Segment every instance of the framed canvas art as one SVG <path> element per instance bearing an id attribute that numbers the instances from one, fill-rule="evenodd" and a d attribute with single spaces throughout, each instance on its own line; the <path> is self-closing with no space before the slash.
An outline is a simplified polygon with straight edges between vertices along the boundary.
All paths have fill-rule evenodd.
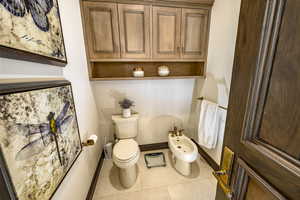
<path id="1" fill-rule="evenodd" d="M 61 24 L 58 4 L 57 0 L 0 0 L 0 56 L 2 57 L 25 60 L 29 61 L 62 66 L 67 65 L 67 60 L 64 41 Z"/>
<path id="2" fill-rule="evenodd" d="M 26 200 L 47 200 L 51 198 L 70 169 L 82 151 L 82 146 L 77 121 L 71 86 L 69 82 L 65 81 L 54 82 L 25 83 L 13 84 L 0 84 L 0 185 L 1 200 L 11 199 Z"/>

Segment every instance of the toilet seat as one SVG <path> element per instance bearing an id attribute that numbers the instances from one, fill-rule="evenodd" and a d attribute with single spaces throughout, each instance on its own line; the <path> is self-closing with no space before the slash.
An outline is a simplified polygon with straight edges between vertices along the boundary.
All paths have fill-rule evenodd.
<path id="1" fill-rule="evenodd" d="M 139 158 L 140 152 L 138 145 L 138 144 L 135 140 L 131 139 L 123 139 L 116 143 L 113 149 L 113 160 L 116 165 L 121 168 L 126 168 L 133 165 L 137 162 Z"/>

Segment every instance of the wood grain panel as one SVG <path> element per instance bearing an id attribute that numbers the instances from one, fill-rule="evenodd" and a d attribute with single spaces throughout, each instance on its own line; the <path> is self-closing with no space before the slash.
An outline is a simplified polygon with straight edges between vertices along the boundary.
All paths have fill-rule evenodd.
<path id="1" fill-rule="evenodd" d="M 117 5 L 113 3 L 88 2 L 87 2 L 83 2 L 85 21 L 85 27 L 87 35 L 87 42 L 89 50 L 90 57 L 91 59 L 112 58 L 120 58 L 120 45 L 118 24 L 117 11 Z"/>
<path id="2" fill-rule="evenodd" d="M 280 192 L 269 183 L 260 175 L 255 171 L 245 162 L 241 159 L 237 158 L 238 167 L 237 172 L 237 176 L 235 182 L 235 188 L 234 190 L 235 200 L 251 200 L 255 199 L 266 200 L 287 200 Z"/>
<path id="3" fill-rule="evenodd" d="M 187 3 L 196 4 L 211 5 L 213 4 L 215 0 L 152 0 L 155 2 L 163 1 L 167 1 L 177 3 Z"/>
<path id="4" fill-rule="evenodd" d="M 153 7 L 153 58 L 180 58 L 180 37 L 181 9 L 176 8 L 164 7 Z"/>
<path id="5" fill-rule="evenodd" d="M 182 49 L 183 47 L 182 56 L 184 58 L 190 58 L 194 59 L 198 58 L 201 59 L 205 58 L 206 54 L 206 46 L 208 38 L 208 25 L 209 11 L 204 9 L 182 9 L 182 27 L 181 32 L 182 34 L 181 39 Z"/>
<path id="6" fill-rule="evenodd" d="M 286 8 L 290 11 L 284 14 L 280 32 L 280 37 L 273 63 L 272 76 L 269 85 L 269 91 L 266 99 L 259 136 L 259 138 L 278 149 L 288 154 L 294 158 L 300 161 L 300 150 L 299 146 L 300 142 L 300 69 L 300 14 L 300 4 L 294 4 L 287 2 Z"/>
<path id="7" fill-rule="evenodd" d="M 140 150 L 143 151 L 152 151 L 156 150 L 167 149 L 169 148 L 168 143 L 169 142 L 164 142 L 160 143 L 156 143 L 150 144 L 139 145 Z"/>
<path id="8" fill-rule="evenodd" d="M 114 48 L 113 39 L 112 20 L 111 22 L 112 15 L 111 10 L 106 10 L 92 9 L 90 10 L 91 26 L 92 34 L 93 34 L 95 42 L 94 47 L 94 51 L 97 52 L 113 52 Z"/>
<path id="9" fill-rule="evenodd" d="M 158 43 L 158 49 L 159 53 L 174 53 L 176 50 L 176 16 L 159 14 L 158 17 L 158 28 L 159 32 Z"/>
<path id="10" fill-rule="evenodd" d="M 252 200 L 257 199 L 258 195 L 259 196 L 259 200 L 278 200 L 277 198 L 273 196 L 270 192 L 266 191 L 261 187 L 254 181 L 251 179 L 250 178 L 248 185 L 247 191 L 245 195 L 245 200 Z"/>
<path id="11" fill-rule="evenodd" d="M 150 24 L 151 20 L 150 15 L 150 6 L 136 5 L 118 4 L 119 20 L 120 31 L 121 51 L 121 58 L 150 58 Z"/>
<path id="12" fill-rule="evenodd" d="M 125 15 L 125 24 L 124 22 L 126 29 L 125 33 L 126 39 L 126 51 L 129 52 L 143 52 L 145 51 L 144 38 L 145 33 L 144 28 L 144 14 L 141 12 L 132 13 L 130 12 L 125 12 L 124 17 Z"/>
<path id="13" fill-rule="evenodd" d="M 176 7 L 198 7 L 211 6 L 213 5 L 215 0 L 81 0 L 84 1 L 89 1 L 108 2 L 118 3 L 127 4 L 137 4 L 150 5 L 150 4 L 158 6 L 166 6 L 171 7 L 169 6 Z"/>

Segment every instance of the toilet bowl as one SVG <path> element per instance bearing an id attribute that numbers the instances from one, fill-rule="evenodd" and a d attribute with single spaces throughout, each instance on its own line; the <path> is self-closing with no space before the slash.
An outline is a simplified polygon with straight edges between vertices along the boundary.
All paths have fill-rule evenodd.
<path id="1" fill-rule="evenodd" d="M 178 135 L 173 134 L 169 134 L 168 140 L 168 144 L 171 151 L 173 155 L 173 159 L 174 165 L 176 170 L 183 175 L 187 176 L 191 174 L 191 163 L 195 161 L 197 159 L 198 155 L 198 151 L 197 147 L 191 139 L 182 134 Z"/>
<path id="2" fill-rule="evenodd" d="M 115 144 L 115 145 L 113 149 L 113 161 L 115 164 L 119 169 L 119 177 L 121 185 L 125 187 L 125 188 L 129 188 L 134 185 L 135 182 L 137 178 L 137 168 L 136 166 L 139 159 L 140 153 L 139 146 L 138 148 L 138 143 L 133 139 L 124 139 L 119 141 Z"/>

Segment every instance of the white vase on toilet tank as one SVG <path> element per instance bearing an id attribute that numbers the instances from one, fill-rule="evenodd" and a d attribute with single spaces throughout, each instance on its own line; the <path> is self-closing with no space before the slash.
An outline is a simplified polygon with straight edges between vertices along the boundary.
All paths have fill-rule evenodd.
<path id="1" fill-rule="evenodd" d="M 113 149 L 113 163 L 117 166 L 119 170 L 119 174 L 120 182 L 125 188 L 129 188 L 135 184 L 137 177 L 137 167 L 136 165 L 138 161 L 140 154 L 140 150 L 138 144 L 134 139 L 138 134 L 138 116 L 139 115 L 135 114 L 128 118 L 125 118 L 121 115 L 113 115 L 112 120 L 115 126 L 115 133 L 118 140 Z"/>

